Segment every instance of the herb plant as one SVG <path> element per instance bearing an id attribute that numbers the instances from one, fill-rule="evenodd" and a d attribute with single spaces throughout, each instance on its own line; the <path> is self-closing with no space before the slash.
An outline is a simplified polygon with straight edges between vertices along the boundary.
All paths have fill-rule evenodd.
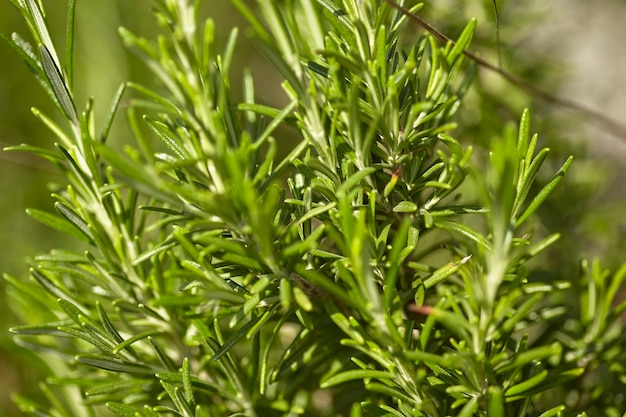
<path id="1" fill-rule="evenodd" d="M 565 159 L 547 182 L 535 181 L 550 152 L 531 131 L 529 111 L 522 113 L 518 127 L 504 126 L 502 135 L 474 153 L 468 138 L 454 138 L 455 118 L 477 68 L 465 55 L 477 21 L 471 20 L 455 41 L 443 44 L 428 34 L 418 35 L 407 13 L 420 14 L 421 3 L 403 10 L 383 0 L 324 0 L 232 2 L 249 23 L 254 42 L 283 78 L 288 105 L 276 108 L 257 102 L 252 73 L 234 81 L 229 76 L 238 32 L 234 29 L 224 48 L 217 48 L 213 22 L 200 16 L 201 1 L 153 0 L 162 35 L 151 41 L 122 28 L 119 35 L 160 82 L 154 89 L 131 82 L 121 86 L 101 127 L 94 122 L 94 99 L 77 104 L 73 91 L 73 35 L 75 0 L 70 0 L 64 61 L 48 30 L 42 1 L 9 0 L 22 13 L 34 39 L 30 42 L 17 35 L 2 37 L 20 55 L 56 105 L 60 119 L 32 111 L 54 134 L 53 150 L 21 145 L 7 149 L 30 151 L 48 160 L 68 182 L 55 193 L 54 213 L 29 209 L 30 217 L 84 242 L 82 251 L 58 249 L 31 258 L 29 279 L 5 275 L 12 288 L 12 308 L 30 321 L 11 328 L 17 342 L 48 363 L 50 376 L 41 386 L 46 403 L 14 396 L 21 410 L 32 416 L 416 416 L 502 416 L 621 415 L 626 408 L 624 325 L 619 318 L 626 305 L 615 303 L 626 266 L 611 275 L 596 261 L 582 261 L 579 278 L 542 274 L 532 261 L 560 236 L 536 233 L 534 214 L 568 170 L 573 158 Z M 116 147 L 109 136 L 114 119 L 131 131 L 135 142 Z M 230 90 L 235 81 L 244 86 L 241 101 Z M 288 126 L 279 143 L 275 138 L 278 126 Z"/>

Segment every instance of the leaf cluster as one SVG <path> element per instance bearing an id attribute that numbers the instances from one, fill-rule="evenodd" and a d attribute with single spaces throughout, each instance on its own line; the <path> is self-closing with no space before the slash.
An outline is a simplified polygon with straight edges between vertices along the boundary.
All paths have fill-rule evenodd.
<path id="1" fill-rule="evenodd" d="M 30 281 L 6 275 L 16 295 L 15 309 L 37 311 L 41 321 L 11 328 L 18 342 L 42 356 L 61 359 L 42 388 L 51 403 L 48 409 L 18 395 L 16 402 L 29 415 L 98 416 L 103 406 L 117 416 L 284 416 L 301 415 L 448 416 L 553 416 L 595 408 L 614 415 L 625 401 L 592 388 L 596 376 L 606 371 L 623 385 L 623 323 L 618 319 L 626 304 L 613 306 L 626 269 L 618 271 L 609 285 L 598 263 L 583 263 L 580 313 L 570 311 L 553 300 L 570 295 L 570 280 L 542 280 L 528 262 L 559 238 L 556 234 L 535 240 L 531 218 L 572 164 L 570 156 L 537 193 L 532 185 L 549 153 L 530 132 L 529 113 L 479 155 L 452 136 L 455 114 L 471 84 L 475 68 L 463 59 L 477 22 L 470 21 L 454 45 L 440 45 L 427 34 L 401 49 L 407 17 L 384 1 L 257 1 L 258 11 L 238 0 L 232 1 L 249 22 L 257 46 L 284 78 L 288 104 L 280 109 L 257 103 L 252 74 L 243 75 L 243 101 L 234 102 L 229 74 L 238 32 L 234 29 L 222 52 L 216 49 L 214 22 L 200 19 L 200 1 L 155 0 L 155 15 L 164 33 L 153 42 L 121 28 L 121 39 L 142 59 L 161 85 L 153 89 L 130 82 L 121 86 L 100 131 L 95 128 L 92 99 L 79 112 L 72 94 L 72 31 L 75 2 L 70 2 L 65 64 L 60 62 L 48 32 L 41 2 L 11 0 L 28 21 L 36 47 L 16 36 L 3 38 L 22 56 L 58 107 L 64 126 L 34 110 L 59 141 L 53 151 L 24 145 L 10 149 L 34 152 L 54 164 L 67 177 L 68 186 L 54 195 L 56 214 L 30 209 L 30 217 L 84 241 L 84 252 L 57 250 L 30 259 Z M 120 150 L 108 144 L 111 126 L 124 96 L 129 95 L 125 121 L 137 142 Z M 288 152 L 278 152 L 274 134 L 279 125 L 290 126 L 293 145 Z M 556 405 L 545 400 L 560 389 L 575 386 L 579 396 L 574 403 L 562 392 Z"/>

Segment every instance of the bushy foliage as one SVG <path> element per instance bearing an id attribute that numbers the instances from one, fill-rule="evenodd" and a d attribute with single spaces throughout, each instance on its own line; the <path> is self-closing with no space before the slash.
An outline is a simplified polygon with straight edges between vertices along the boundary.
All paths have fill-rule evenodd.
<path id="1" fill-rule="evenodd" d="M 34 43 L 15 35 L 4 39 L 20 54 L 63 115 L 61 124 L 35 109 L 33 114 L 50 128 L 57 142 L 53 150 L 24 145 L 10 148 L 35 152 L 60 170 L 68 182 L 54 194 L 56 213 L 30 209 L 29 216 L 85 243 L 83 251 L 57 250 L 32 258 L 29 280 L 5 275 L 12 287 L 13 309 L 30 322 L 12 328 L 16 341 L 49 363 L 50 377 L 41 386 L 50 404 L 42 405 L 16 395 L 16 403 L 32 416 L 159 416 L 337 416 L 496 416 L 619 415 L 625 410 L 624 325 L 619 316 L 626 306 L 615 302 L 626 267 L 612 275 L 595 262 L 582 261 L 580 277 L 561 276 L 555 264 L 549 274 L 533 266 L 533 259 L 559 238 L 557 234 L 536 237 L 534 214 L 567 172 L 573 158 L 564 159 L 546 182 L 537 187 L 535 180 L 550 151 L 531 133 L 529 112 L 521 113 L 518 127 L 504 125 L 501 137 L 474 153 L 472 140 L 454 136 L 455 115 L 471 85 L 475 67 L 464 55 L 477 22 L 469 21 L 455 43 L 442 44 L 427 34 L 417 36 L 408 16 L 388 2 L 373 0 L 258 0 L 255 7 L 232 0 L 249 24 L 256 45 L 283 77 L 288 104 L 280 109 L 256 102 L 253 74 L 243 75 L 243 100 L 233 99 L 229 70 L 236 48 L 236 29 L 222 50 L 216 47 L 213 22 L 199 17 L 200 1 L 154 0 L 155 15 L 164 32 L 154 41 L 121 29 L 121 37 L 161 83 L 155 90 L 129 81 L 119 88 L 103 126 L 95 126 L 92 99 L 84 105 L 75 102 L 72 86 L 72 32 L 75 1 L 71 1 L 64 63 L 48 31 L 41 2 L 11 0 L 27 21 Z M 121 113 L 136 142 L 117 146 L 110 144 L 111 125 Z M 278 126 L 290 127 L 279 146 L 274 138 Z"/>

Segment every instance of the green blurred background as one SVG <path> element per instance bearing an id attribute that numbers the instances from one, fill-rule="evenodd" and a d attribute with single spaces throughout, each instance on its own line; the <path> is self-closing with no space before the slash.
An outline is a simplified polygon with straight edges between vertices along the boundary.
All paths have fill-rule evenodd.
<path id="1" fill-rule="evenodd" d="M 600 255 L 604 265 L 614 267 L 626 260 L 625 179 L 626 138 L 613 137 L 587 124 L 579 117 L 540 102 L 512 87 L 493 74 L 479 72 L 476 85 L 459 115 L 460 128 L 454 133 L 462 143 L 472 142 L 485 145 L 499 134 L 506 122 L 516 121 L 524 107 L 532 107 L 532 127 L 553 150 L 551 172 L 571 153 L 576 155 L 575 166 L 540 215 L 541 223 L 537 229 L 563 232 L 562 242 L 544 259 L 545 269 L 565 275 L 575 272 L 579 258 Z M 553 92 L 586 104 L 626 123 L 626 47 L 622 40 L 626 37 L 626 2 L 622 0 L 552 0 L 529 0 L 522 2 L 499 2 L 503 66 Z M 148 38 L 158 32 L 150 10 L 154 2 L 147 0 L 78 0 L 77 12 L 74 88 L 78 107 L 90 96 L 95 97 L 99 122 L 103 116 L 115 91 L 123 81 L 132 80 L 151 85 L 155 82 L 137 60 L 126 52 L 117 34 L 117 27 L 124 26 Z M 25 258 L 58 247 L 73 247 L 74 243 L 30 219 L 23 210 L 28 207 L 52 210 L 49 183 L 63 183 L 63 179 L 44 161 L 28 154 L 0 152 L 0 271 L 25 279 L 29 275 Z M 35 107 L 56 118 L 48 98 L 15 53 L 6 44 L 0 44 L 0 143 L 1 147 L 23 143 L 52 148 L 54 137 L 32 115 L 29 109 Z M 0 280 L 0 416 L 18 415 L 9 398 L 13 391 L 35 396 L 43 367 L 14 345 L 6 328 L 28 321 L 28 317 L 16 317 L 11 310 L 11 293 Z M 470 16 L 477 16 L 479 23 L 473 48 L 490 61 L 497 61 L 493 4 L 491 0 L 439 0 L 425 3 L 424 13 L 435 26 L 454 38 Z M 243 67 L 251 67 L 255 75 L 257 95 L 262 102 L 279 105 L 284 101 L 279 78 L 253 49 L 242 30 L 233 78 L 234 89 Z M 246 26 L 227 0 L 206 0 L 205 13 L 215 19 L 220 42 L 224 42 L 231 26 Z M 19 12 L 6 0 L 0 0 L 0 31 L 5 34 L 16 32 L 29 39 Z M 63 46 L 66 6 L 64 1 L 44 1 L 55 40 Z M 113 130 L 112 140 L 122 144 L 131 141 L 121 122 Z M 415 27 L 415 37 L 421 32 Z"/>

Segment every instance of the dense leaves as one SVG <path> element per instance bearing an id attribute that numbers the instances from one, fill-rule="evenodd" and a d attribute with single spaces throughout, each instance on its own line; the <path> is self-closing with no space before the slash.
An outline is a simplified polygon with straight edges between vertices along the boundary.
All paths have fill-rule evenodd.
<path id="1" fill-rule="evenodd" d="M 67 124 L 63 126 L 36 112 L 58 138 L 57 153 L 21 146 L 50 160 L 65 176 L 68 186 L 55 195 L 57 215 L 30 209 L 32 218 L 84 241 L 83 252 L 59 250 L 31 259 L 31 281 L 8 276 L 21 306 L 40 310 L 41 322 L 11 328 L 17 340 L 44 357 L 59 356 L 64 366 L 50 369 L 53 376 L 44 386 L 51 407 L 40 407 L 19 396 L 15 401 L 30 415 L 95 416 L 104 406 L 117 416 L 273 416 L 302 415 L 493 416 L 560 415 L 592 408 L 615 414 L 626 401 L 611 389 L 624 384 L 623 323 L 618 319 L 626 304 L 614 305 L 626 271 L 623 267 L 610 282 L 597 263 L 583 263 L 580 285 L 584 285 L 579 316 L 558 303 L 571 292 L 572 279 L 543 280 L 528 261 L 559 239 L 557 235 L 534 237 L 533 215 L 571 166 L 570 157 L 537 192 L 534 181 L 550 154 L 530 132 L 529 112 L 523 113 L 518 129 L 509 128 L 485 150 L 474 153 L 467 140 L 454 137 L 454 116 L 471 84 L 474 67 L 464 57 L 477 21 L 471 20 L 453 45 L 441 45 L 427 34 L 406 44 L 408 17 L 386 2 L 313 0 L 294 2 L 258 1 L 256 10 L 237 0 L 232 1 L 250 22 L 256 44 L 283 77 L 288 104 L 279 110 L 256 102 L 252 75 L 244 75 L 244 102 L 233 100 L 229 75 L 237 34 L 235 29 L 221 53 L 217 51 L 212 20 L 200 20 L 198 2 L 155 0 L 155 15 L 164 33 L 154 42 L 121 29 L 121 37 L 161 83 L 156 91 L 130 82 L 119 88 L 100 134 L 96 134 L 91 99 L 80 113 L 71 88 L 71 58 L 64 66 L 59 60 L 38 1 L 13 2 L 28 21 L 37 49 L 18 37 L 2 38 L 17 50 L 46 88 Z M 119 151 L 106 140 L 123 95 L 128 95 L 127 122 L 137 141 Z M 281 124 L 292 126 L 290 151 L 277 152 L 274 130 Z M 620 381 L 606 385 L 613 403 L 590 388 L 603 372 Z M 70 3 L 67 50 L 71 56 L 74 2 Z M 564 387 L 579 395 L 574 402 Z"/>

